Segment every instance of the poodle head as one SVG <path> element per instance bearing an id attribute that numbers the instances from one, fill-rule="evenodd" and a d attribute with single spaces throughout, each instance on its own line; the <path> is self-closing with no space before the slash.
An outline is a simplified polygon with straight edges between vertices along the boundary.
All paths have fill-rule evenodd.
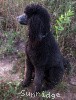
<path id="1" fill-rule="evenodd" d="M 44 35 L 50 31 L 50 16 L 47 10 L 42 6 L 38 4 L 29 4 L 31 5 L 27 5 L 24 11 L 24 14 L 19 16 L 20 17 L 17 17 L 18 20 L 20 24 L 24 25 L 28 25 L 30 35 L 32 36 L 32 32 L 34 35 L 33 38 L 35 36 L 36 38 L 37 36 L 37 35 L 41 34 L 39 35 L 43 34 L 44 34 Z M 36 36 L 35 35 L 36 33 Z"/>

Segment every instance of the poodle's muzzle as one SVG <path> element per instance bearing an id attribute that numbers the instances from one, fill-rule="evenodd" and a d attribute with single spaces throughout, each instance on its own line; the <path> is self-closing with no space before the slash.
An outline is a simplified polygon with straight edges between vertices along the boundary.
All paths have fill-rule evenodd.
<path id="1" fill-rule="evenodd" d="M 27 19 L 28 19 L 26 14 L 23 14 L 19 16 L 18 15 L 17 19 L 19 23 L 23 25 L 27 25 Z"/>

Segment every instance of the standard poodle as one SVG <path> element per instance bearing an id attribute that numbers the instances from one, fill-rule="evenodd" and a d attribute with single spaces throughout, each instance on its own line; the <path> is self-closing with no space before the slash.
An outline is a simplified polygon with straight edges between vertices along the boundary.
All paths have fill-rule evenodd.
<path id="1" fill-rule="evenodd" d="M 37 92 L 43 91 L 42 90 L 50 88 L 51 89 L 61 81 L 64 73 L 64 62 L 63 58 L 64 59 L 60 52 L 57 42 L 56 42 L 52 32 L 50 30 L 50 15 L 46 9 L 41 5 L 37 4 L 29 4 L 31 5 L 27 5 L 24 11 L 24 14 L 19 16 L 20 17 L 17 17 L 18 20 L 20 24 L 24 25 L 28 25 L 28 40 L 26 44 L 26 57 L 27 55 L 26 62 L 27 68 L 24 79 L 22 83 L 22 85 L 26 87 L 27 86 L 30 84 L 32 78 L 32 74 L 33 72 L 35 73 L 34 80 L 34 90 L 35 94 Z"/>

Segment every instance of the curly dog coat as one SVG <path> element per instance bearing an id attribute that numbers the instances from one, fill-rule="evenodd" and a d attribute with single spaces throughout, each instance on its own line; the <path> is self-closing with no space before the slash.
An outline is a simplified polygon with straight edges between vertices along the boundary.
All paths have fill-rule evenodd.
<path id="1" fill-rule="evenodd" d="M 36 92 L 40 92 L 43 89 L 51 88 L 51 89 L 60 82 L 63 76 L 64 72 L 64 64 L 63 57 L 60 52 L 57 42 L 56 42 L 54 37 L 51 31 L 50 30 L 50 16 L 46 9 L 42 6 L 38 4 L 29 4 L 31 5 L 27 5 L 24 11 L 24 14 L 18 17 L 18 20 L 20 24 L 24 25 L 28 25 L 28 31 L 29 29 L 28 36 L 28 40 L 26 44 L 26 53 L 27 57 L 26 62 L 27 65 L 26 78 L 24 76 L 24 79 L 22 85 L 26 87 L 27 86 L 30 84 L 32 77 L 32 73 L 35 72 L 34 83 L 35 87 L 34 91 Z"/>

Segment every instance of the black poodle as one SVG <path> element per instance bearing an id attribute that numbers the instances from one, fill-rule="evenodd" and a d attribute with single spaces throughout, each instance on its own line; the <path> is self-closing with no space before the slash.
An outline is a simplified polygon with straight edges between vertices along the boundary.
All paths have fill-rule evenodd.
<path id="1" fill-rule="evenodd" d="M 43 87 L 47 87 L 45 89 L 49 88 L 50 87 L 51 89 L 60 82 L 63 76 L 64 72 L 64 62 L 63 57 L 60 52 L 57 42 L 56 42 L 54 37 L 51 31 L 50 30 L 50 16 L 46 9 L 42 6 L 38 4 L 30 4 L 29 6 L 28 4 L 24 11 L 24 14 L 20 16 L 17 18 L 20 24 L 24 25 L 28 25 L 28 31 L 29 29 L 28 36 L 28 40 L 26 44 L 26 50 L 27 60 L 26 58 L 27 69 L 25 75 L 26 73 L 26 77 L 24 77 L 24 80 L 22 85 L 26 87 L 27 86 L 30 84 L 32 77 L 32 73 L 35 72 L 34 83 L 35 87 L 34 91 L 37 92 L 43 91 L 41 90 L 45 88 Z"/>

